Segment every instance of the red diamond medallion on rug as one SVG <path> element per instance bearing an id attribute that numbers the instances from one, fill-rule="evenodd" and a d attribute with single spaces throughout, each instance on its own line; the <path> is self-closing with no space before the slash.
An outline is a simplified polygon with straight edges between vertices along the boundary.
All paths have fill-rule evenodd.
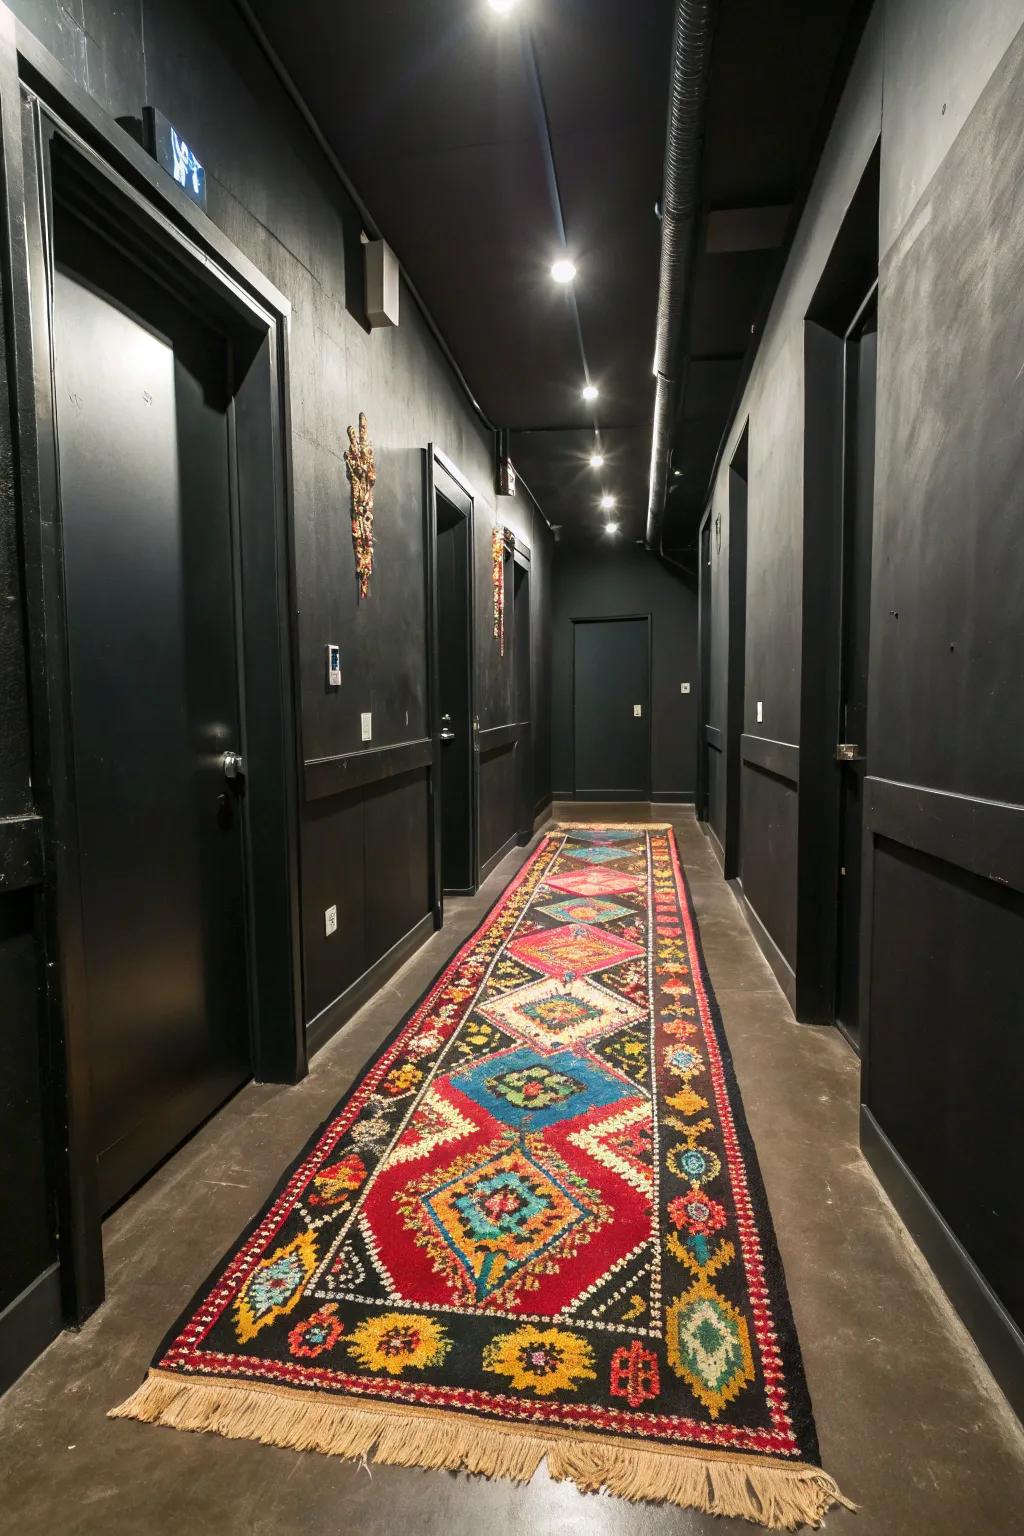
<path id="1" fill-rule="evenodd" d="M 587 896 L 616 895 L 636 891 L 639 883 L 635 877 L 618 870 L 595 867 L 588 867 L 577 870 L 571 868 L 549 876 L 546 883 L 550 888 L 559 891 Z"/>
<path id="2" fill-rule="evenodd" d="M 607 968 L 621 961 L 632 959 L 643 952 L 634 942 L 620 938 L 607 927 L 597 928 L 582 924 L 564 924 L 515 939 L 508 945 L 508 952 L 524 963 L 553 976 L 576 976 Z"/>

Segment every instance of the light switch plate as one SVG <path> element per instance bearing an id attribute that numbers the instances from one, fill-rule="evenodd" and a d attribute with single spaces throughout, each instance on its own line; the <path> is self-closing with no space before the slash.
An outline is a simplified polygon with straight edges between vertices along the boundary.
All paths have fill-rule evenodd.
<path id="1" fill-rule="evenodd" d="M 330 936 L 336 932 L 338 927 L 337 906 L 332 904 L 325 911 L 325 935 Z"/>
<path id="2" fill-rule="evenodd" d="M 372 740 L 372 714 L 368 712 L 361 713 L 361 741 L 368 742 Z"/>
<path id="3" fill-rule="evenodd" d="M 642 704 L 634 704 L 633 709 L 634 717 L 642 717 Z"/>
<path id="4" fill-rule="evenodd" d="M 680 685 L 680 692 L 684 695 L 689 695 L 691 691 L 691 684 L 688 682 L 682 682 Z"/>
<path id="5" fill-rule="evenodd" d="M 756 706 L 756 719 L 757 723 L 763 723 L 763 701 L 757 701 Z"/>

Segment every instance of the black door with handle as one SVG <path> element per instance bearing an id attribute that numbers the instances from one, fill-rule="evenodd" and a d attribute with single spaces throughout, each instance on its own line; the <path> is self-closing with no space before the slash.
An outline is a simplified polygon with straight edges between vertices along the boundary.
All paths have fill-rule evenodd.
<path id="1" fill-rule="evenodd" d="M 868 683 L 876 394 L 877 322 L 873 308 L 846 342 L 845 478 L 843 508 L 843 558 L 840 720 L 841 740 L 837 748 L 837 771 L 839 775 L 840 819 L 835 1018 L 855 1046 L 859 1043 L 860 918 L 862 897 L 863 790 L 867 749 Z"/>
<path id="2" fill-rule="evenodd" d="M 59 205 L 56 212 L 53 336 L 76 807 L 82 887 L 82 932 L 99 1195 L 104 1210 L 115 1204 L 251 1074 L 242 825 L 243 797 L 229 417 L 230 348 L 223 336 L 199 319 L 188 299 L 155 282 L 109 242 Z"/>
<path id="3" fill-rule="evenodd" d="M 439 493 L 437 497 L 437 532 L 436 555 L 438 622 L 438 701 L 440 709 L 441 763 L 440 769 L 442 890 L 465 893 L 475 888 L 473 817 L 473 735 L 469 639 L 470 522 Z"/>
<path id="4" fill-rule="evenodd" d="M 632 800 L 647 801 L 650 797 L 649 646 L 649 619 L 644 617 L 607 620 L 574 620 L 574 791 L 576 798 L 599 801 Z"/>

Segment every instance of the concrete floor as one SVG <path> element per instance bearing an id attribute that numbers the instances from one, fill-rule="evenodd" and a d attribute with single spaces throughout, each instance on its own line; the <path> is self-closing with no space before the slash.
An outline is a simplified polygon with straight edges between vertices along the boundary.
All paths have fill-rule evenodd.
<path id="1" fill-rule="evenodd" d="M 64 1334 L 0 1403 L 0 1526 L 21 1536 L 139 1536 L 243 1536 L 334 1536 L 348 1530 L 363 1536 L 473 1536 L 495 1529 L 507 1536 L 682 1536 L 752 1530 L 748 1524 L 584 1494 L 539 1474 L 527 1488 L 447 1474 L 351 1465 L 320 1457 L 106 1419 L 106 1410 L 134 1389 L 165 1330 L 261 1203 L 291 1158 L 526 857 L 511 854 L 474 899 L 452 902 L 446 925 L 315 1059 L 308 1081 L 292 1089 L 254 1085 L 245 1089 L 111 1218 L 105 1236 L 109 1300 L 78 1334 Z M 835 1510 L 826 1526 L 856 1536 L 948 1536 L 1024 1534 L 1024 1435 L 860 1156 L 857 1140 L 858 1062 L 837 1032 L 796 1025 L 690 810 L 655 806 L 652 817 L 676 823 L 712 979 L 721 1007 L 782 1248 L 826 1467 L 862 1509 L 858 1516 Z M 567 819 L 614 819 L 605 807 L 555 806 Z M 639 808 L 617 807 L 614 820 L 637 815 Z"/>

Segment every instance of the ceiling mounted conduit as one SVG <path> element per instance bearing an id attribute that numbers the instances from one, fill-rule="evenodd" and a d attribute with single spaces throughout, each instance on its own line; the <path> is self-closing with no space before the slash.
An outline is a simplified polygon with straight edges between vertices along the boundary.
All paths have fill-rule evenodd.
<path id="1" fill-rule="evenodd" d="M 676 0 L 661 210 L 661 244 L 654 368 L 656 379 L 646 538 L 647 547 L 663 555 L 663 528 L 670 456 L 678 406 L 685 383 L 687 359 L 682 345 L 691 296 L 700 205 L 701 173 L 705 112 L 716 0 Z"/>

